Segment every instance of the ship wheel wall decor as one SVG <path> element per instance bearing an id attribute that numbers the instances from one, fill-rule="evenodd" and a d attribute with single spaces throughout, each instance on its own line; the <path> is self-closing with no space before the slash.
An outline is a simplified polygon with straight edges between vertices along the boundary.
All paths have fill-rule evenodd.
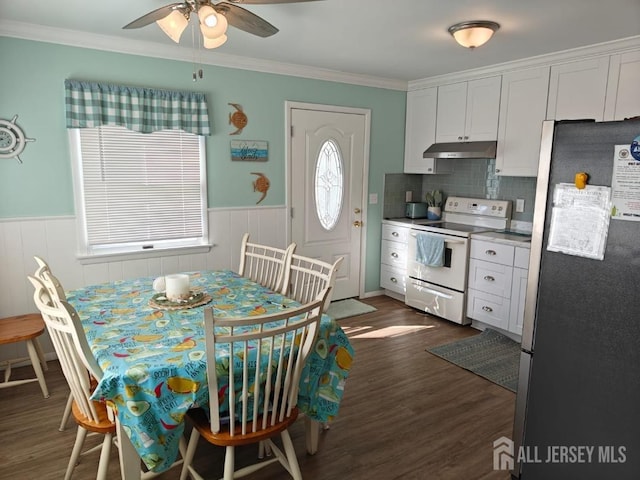
<path id="1" fill-rule="evenodd" d="M 25 137 L 24 133 L 20 127 L 15 123 L 19 115 L 15 115 L 11 121 L 0 119 L 0 159 L 5 158 L 16 158 L 20 164 L 22 161 L 19 156 L 22 152 L 24 150 L 26 142 L 33 142 L 35 139 Z"/>

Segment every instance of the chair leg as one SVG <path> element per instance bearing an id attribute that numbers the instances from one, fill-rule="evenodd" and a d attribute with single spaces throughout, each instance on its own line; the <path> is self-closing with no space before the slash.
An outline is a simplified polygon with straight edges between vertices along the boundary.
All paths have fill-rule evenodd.
<path id="1" fill-rule="evenodd" d="M 37 338 L 35 339 L 34 340 L 34 345 L 43 370 L 48 372 L 48 365 L 45 358 L 44 353 L 39 342 Z"/>
<path id="2" fill-rule="evenodd" d="M 67 469 L 65 475 L 64 480 L 69 480 L 73 471 L 77 463 L 79 457 L 88 431 L 78 425 L 75 443 L 72 452 Z"/>
<path id="3" fill-rule="evenodd" d="M 59 431 L 64 431 L 70 415 L 72 409 L 73 399 L 72 393 L 69 393 L 69 394 L 61 422 L 59 427 Z"/>
<path id="4" fill-rule="evenodd" d="M 110 433 L 106 433 L 104 439 L 99 462 L 98 466 L 98 470 L 96 480 L 106 480 L 107 478 L 109 460 L 113 435 Z"/>
<path id="5" fill-rule="evenodd" d="M 27 340 L 26 343 L 27 348 L 30 359 L 44 397 L 45 398 L 49 398 L 49 394 L 46 383 L 45 381 L 41 363 L 41 359 L 39 355 L 37 349 L 32 340 Z"/>
<path id="6" fill-rule="evenodd" d="M 235 448 L 232 446 L 227 446 L 225 454 L 224 474 L 223 480 L 234 480 L 235 462 Z"/>
<path id="7" fill-rule="evenodd" d="M 281 436 L 283 444 L 283 447 L 285 451 L 289 466 L 289 471 L 292 476 L 295 480 L 302 480 L 302 475 L 299 466 L 295 450 L 288 431 L 286 429 L 281 432 Z"/>
<path id="8" fill-rule="evenodd" d="M 200 436 L 199 432 L 194 428 L 192 431 L 186 451 L 186 452 L 183 456 L 183 464 L 180 477 L 180 480 L 186 480 L 189 472 L 197 446 L 198 441 Z"/>

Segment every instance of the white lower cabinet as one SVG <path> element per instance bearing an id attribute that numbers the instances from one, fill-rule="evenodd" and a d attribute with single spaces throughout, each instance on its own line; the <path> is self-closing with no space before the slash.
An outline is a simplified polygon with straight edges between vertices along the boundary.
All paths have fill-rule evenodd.
<path id="1" fill-rule="evenodd" d="M 520 247 L 483 240 L 472 239 L 470 252 L 467 310 L 468 317 L 503 330 L 521 335 L 524 312 L 524 300 L 526 295 L 529 249 Z"/>
<path id="2" fill-rule="evenodd" d="M 382 223 L 380 282 L 381 287 L 404 296 L 406 291 L 407 240 L 410 228 L 388 223 Z"/>

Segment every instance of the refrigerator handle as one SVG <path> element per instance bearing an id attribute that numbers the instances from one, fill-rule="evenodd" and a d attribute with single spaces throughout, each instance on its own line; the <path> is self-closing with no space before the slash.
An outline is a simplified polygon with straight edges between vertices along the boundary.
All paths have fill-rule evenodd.
<path id="1" fill-rule="evenodd" d="M 546 213 L 546 206 L 549 187 L 550 168 L 554 133 L 555 121 L 544 121 L 542 127 L 541 144 L 535 200 L 529 263 L 522 335 L 522 349 L 527 352 L 532 352 L 536 312 L 537 308 L 537 298 L 544 229 Z"/>

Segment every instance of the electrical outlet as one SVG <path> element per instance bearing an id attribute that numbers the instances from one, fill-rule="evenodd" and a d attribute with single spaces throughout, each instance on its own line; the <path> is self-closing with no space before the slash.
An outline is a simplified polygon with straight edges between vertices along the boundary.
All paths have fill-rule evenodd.
<path id="1" fill-rule="evenodd" d="M 408 202 L 412 202 L 413 191 L 406 191 L 405 194 L 405 201 Z"/>
<path id="2" fill-rule="evenodd" d="M 520 213 L 524 212 L 524 199 L 517 199 L 516 202 L 516 212 L 518 213 Z"/>
<path id="3" fill-rule="evenodd" d="M 369 204 L 377 204 L 378 202 L 378 194 L 376 193 L 372 193 L 370 194 L 369 195 Z"/>

